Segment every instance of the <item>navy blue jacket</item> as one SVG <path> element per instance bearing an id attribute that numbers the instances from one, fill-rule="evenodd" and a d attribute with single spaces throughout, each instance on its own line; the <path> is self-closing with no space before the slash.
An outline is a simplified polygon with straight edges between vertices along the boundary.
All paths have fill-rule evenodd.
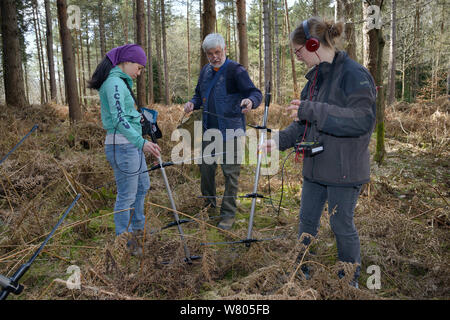
<path id="1" fill-rule="evenodd" d="M 207 113 L 203 113 L 203 129 L 218 128 L 226 140 L 233 137 L 226 134 L 227 129 L 241 130 L 245 133 L 245 116 L 242 112 L 241 101 L 246 98 L 250 99 L 253 103 L 252 108 L 257 108 L 260 104 L 262 100 L 262 96 L 261 92 L 253 83 L 244 67 L 238 63 L 228 58 L 228 63 L 225 72 L 220 75 L 218 81 L 212 89 L 209 95 L 209 101 L 205 101 L 206 92 L 216 72 L 210 64 L 205 65 L 201 71 L 194 95 L 191 101 L 194 105 L 194 109 L 200 109 L 202 106 L 204 110 L 219 115 L 217 116 Z M 236 137 L 240 134 L 233 133 Z"/>

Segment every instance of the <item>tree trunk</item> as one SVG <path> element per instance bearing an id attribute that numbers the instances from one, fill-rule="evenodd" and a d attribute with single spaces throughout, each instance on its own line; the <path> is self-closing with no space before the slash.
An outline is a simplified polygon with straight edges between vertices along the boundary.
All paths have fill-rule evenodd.
<path id="1" fill-rule="evenodd" d="M 215 0 L 203 0 L 203 12 L 202 19 L 203 27 L 202 31 L 201 44 L 204 39 L 208 34 L 213 33 L 215 29 L 216 19 Z M 208 59 L 202 49 L 201 49 L 200 69 L 208 63 Z"/>
<path id="2" fill-rule="evenodd" d="M 374 159 L 379 165 L 383 162 L 385 154 L 384 139 L 384 97 L 382 75 L 382 66 L 383 50 L 385 43 L 382 33 L 381 25 L 378 24 L 378 21 L 372 21 L 373 23 L 368 22 L 369 15 L 373 17 L 373 13 L 369 12 L 368 5 L 365 1 L 363 4 L 363 15 L 365 22 L 363 26 L 363 30 L 365 42 L 365 65 L 373 77 L 377 87 L 376 118 L 376 123 L 377 141 Z M 381 10 L 382 0 L 377 0 L 372 2 L 372 4 L 378 6 Z"/>
<path id="3" fill-rule="evenodd" d="M 136 16 L 137 30 L 136 28 L 137 44 L 144 48 L 145 46 L 146 39 L 145 16 L 145 7 L 144 0 L 136 0 Z M 137 79 L 137 104 L 140 106 L 144 106 L 145 102 L 145 75 L 141 74 Z"/>
<path id="4" fill-rule="evenodd" d="M 382 29 L 379 29 L 377 33 L 378 37 L 378 47 L 377 66 L 376 83 L 380 84 L 378 88 L 376 106 L 376 132 L 377 136 L 376 143 L 376 149 L 374 159 L 380 166 L 383 162 L 385 157 L 386 152 L 385 147 L 385 129 L 384 124 L 385 100 L 384 87 L 382 78 L 383 72 L 382 68 L 383 60 L 383 50 L 385 45 L 385 41 L 383 36 Z"/>
<path id="5" fill-rule="evenodd" d="M 57 65 L 58 81 L 60 96 L 60 100 L 61 104 L 65 105 L 65 98 L 64 100 L 65 94 L 64 95 L 63 92 L 61 82 L 61 77 L 60 68 L 59 59 L 58 46 L 56 46 L 56 59 Z"/>
<path id="6" fill-rule="evenodd" d="M 158 101 L 161 102 L 163 98 L 164 93 L 163 90 L 163 85 L 161 65 L 161 59 L 162 61 L 161 52 L 161 31 L 160 8 L 160 2 L 157 0 L 155 0 L 154 3 L 155 6 L 154 15 L 156 31 L 155 43 L 155 47 L 157 55 L 157 67 L 158 89 L 158 95 L 159 93 Z"/>
<path id="7" fill-rule="evenodd" d="M 292 74 L 294 95 L 295 98 L 299 98 L 299 90 L 298 86 L 297 79 L 295 64 L 294 51 L 292 45 L 292 44 L 289 40 L 289 42 L 291 65 Z M 285 14 L 285 18 L 288 34 L 288 38 L 289 38 L 291 31 L 290 27 L 289 14 L 289 9 L 287 4 L 287 0 L 284 0 Z"/>
<path id="8" fill-rule="evenodd" d="M 77 78 L 78 90 L 79 102 L 80 106 L 83 106 L 82 99 L 82 94 L 81 73 L 80 56 L 78 38 L 78 32 L 79 32 L 76 28 L 75 31 L 75 38 L 74 36 L 75 41 L 75 45 L 76 51 L 75 50 L 76 56 L 76 70 L 78 75 Z"/>
<path id="9" fill-rule="evenodd" d="M 46 18 L 46 23 L 47 31 L 46 29 L 47 51 L 47 56 L 49 68 L 50 84 L 50 93 L 51 101 L 56 102 L 57 92 L 55 74 L 54 60 L 53 51 L 53 42 L 52 21 L 49 0 L 44 1 L 45 6 Z"/>
<path id="10" fill-rule="evenodd" d="M 0 0 L 2 44 L 3 55 L 2 59 L 3 65 L 3 73 L 6 104 L 21 107 L 29 106 L 26 100 L 26 96 L 24 84 L 23 72 L 20 52 L 20 47 L 19 34 L 15 1 L 13 0 Z"/>
<path id="11" fill-rule="evenodd" d="M 354 22 L 354 0 L 335 0 L 339 3 L 342 2 L 341 7 L 342 7 L 341 14 L 338 18 L 345 21 L 344 29 L 345 41 L 345 50 L 351 59 L 357 61 L 356 50 L 355 25 Z"/>
<path id="12" fill-rule="evenodd" d="M 389 60 L 389 67 L 388 90 L 388 104 L 390 105 L 395 102 L 395 82 L 396 60 L 396 0 L 391 0 L 391 37 L 390 41 Z"/>
<path id="13" fill-rule="evenodd" d="M 124 4 L 122 7 L 122 23 L 124 35 L 125 43 L 127 44 L 129 43 L 128 34 L 128 25 L 129 21 L 128 14 L 128 0 L 124 0 Z"/>
<path id="14" fill-rule="evenodd" d="M 187 0 L 186 18 L 187 20 L 187 68 L 188 72 L 187 76 L 188 80 L 187 91 L 187 99 L 189 99 L 191 95 L 191 70 L 190 66 L 191 62 L 190 55 L 190 18 L 189 20 L 190 12 L 190 5 L 189 0 Z"/>
<path id="15" fill-rule="evenodd" d="M 238 61 L 239 61 L 240 58 L 238 58 L 239 56 L 237 45 L 236 28 L 235 13 L 234 6 L 234 2 L 232 2 L 232 13 L 231 13 L 233 21 L 233 40 L 234 44 L 235 60 Z M 216 34 L 217 32 L 217 26 L 216 28 Z M 217 24 L 217 19 L 216 21 L 216 26 Z"/>
<path id="16" fill-rule="evenodd" d="M 148 88 L 147 90 L 148 94 L 148 98 L 147 103 L 149 104 L 153 104 L 154 102 L 153 79 L 153 70 L 152 47 L 152 39 L 151 16 L 151 0 L 147 0 L 147 19 L 148 17 L 147 23 L 148 21 L 147 28 L 147 48 L 148 66 L 148 70 L 147 74 L 148 78 Z"/>
<path id="17" fill-rule="evenodd" d="M 103 15 L 103 0 L 98 0 L 98 2 L 99 26 L 100 47 L 101 59 L 105 58 L 106 52 L 106 44 L 105 29 Z"/>
<path id="18" fill-rule="evenodd" d="M 262 36 L 263 32 L 262 27 L 262 15 L 263 13 L 262 0 L 259 0 L 259 5 L 260 9 L 259 16 L 259 29 L 258 27 L 259 33 L 259 88 L 263 88 L 263 64 L 264 66 L 263 60 L 263 56 L 262 51 L 263 43 Z"/>
<path id="19" fill-rule="evenodd" d="M 75 64 L 73 51 L 71 34 L 67 26 L 67 6 L 65 0 L 57 0 L 57 5 L 59 25 L 63 59 L 64 71 L 65 88 L 67 100 L 69 107 L 69 117 L 72 122 L 78 121 L 82 119 L 82 115 L 80 105 L 79 106 L 78 93 L 76 87 L 76 81 Z"/>
<path id="20" fill-rule="evenodd" d="M 317 16 L 318 14 L 318 0 L 313 0 L 313 16 Z"/>
<path id="21" fill-rule="evenodd" d="M 87 97 L 86 90 L 86 79 L 85 75 L 86 73 L 84 61 L 83 44 L 83 40 L 81 28 L 80 27 L 79 34 L 81 59 L 81 73 L 80 71 L 81 76 L 80 80 L 82 84 L 83 100 L 84 105 L 87 106 L 87 100 L 86 95 Z"/>
<path id="22" fill-rule="evenodd" d="M 413 70 L 411 73 L 411 84 L 410 97 L 414 100 L 416 96 L 416 92 L 418 88 L 419 74 L 419 68 L 420 64 L 418 51 L 420 46 L 420 42 L 419 38 L 420 34 L 420 7 L 419 0 L 416 0 L 415 8 L 414 25 L 414 38 L 413 43 L 418 44 L 412 47 L 413 53 L 413 62 L 414 60 Z"/>
<path id="23" fill-rule="evenodd" d="M 45 103 L 44 82 L 46 80 L 44 79 L 43 64 L 40 47 L 39 34 L 37 21 L 38 17 L 37 12 L 37 2 L 38 1 L 34 0 L 32 4 L 34 6 L 32 7 L 33 13 L 33 21 L 35 33 L 35 36 L 37 52 L 39 67 L 40 98 L 40 103 L 43 104 Z"/>
<path id="24" fill-rule="evenodd" d="M 248 41 L 247 37 L 246 16 L 246 0 L 236 0 L 237 16 L 237 25 L 239 44 L 239 63 L 247 69 L 249 64 L 248 59 Z"/>
<path id="25" fill-rule="evenodd" d="M 161 18 L 162 24 L 161 22 L 162 30 L 162 42 L 164 70 L 164 78 L 165 100 L 164 100 L 166 105 L 170 105 L 169 84 L 169 76 L 168 63 L 167 52 L 166 37 L 165 16 L 165 5 L 164 0 L 161 0 Z"/>
<path id="26" fill-rule="evenodd" d="M 37 23 L 38 33 L 38 43 L 39 41 L 38 50 L 40 51 L 40 55 L 42 60 L 43 83 L 44 89 L 44 99 L 45 103 L 48 102 L 47 81 L 46 74 L 47 74 L 46 70 L 46 66 L 44 54 L 43 50 L 42 37 L 41 29 L 40 25 L 41 25 L 39 16 L 38 5 L 37 0 L 35 0 L 36 19 Z"/>
<path id="27" fill-rule="evenodd" d="M 274 0 L 274 22 L 275 42 L 275 46 L 274 44 L 276 55 L 276 73 L 275 71 L 276 79 L 276 83 L 275 98 L 274 100 L 278 103 L 280 103 L 281 91 L 280 86 L 281 88 L 280 77 L 280 52 L 279 41 L 279 37 L 278 12 L 278 1 Z"/>
<path id="28" fill-rule="evenodd" d="M 90 49 L 89 32 L 88 16 L 86 14 L 85 18 L 85 22 L 86 38 L 87 57 L 88 75 L 88 80 L 91 75 L 92 75 L 91 70 L 91 64 Z M 92 89 L 89 89 L 90 97 L 92 94 Z M 90 98 L 89 97 L 90 104 L 92 103 L 92 99 Z"/>
<path id="29" fill-rule="evenodd" d="M 263 20 L 264 28 L 263 26 L 264 32 L 264 74 L 265 88 L 271 87 L 272 81 L 272 69 L 271 40 L 270 11 L 269 4 L 269 0 L 263 0 Z"/>

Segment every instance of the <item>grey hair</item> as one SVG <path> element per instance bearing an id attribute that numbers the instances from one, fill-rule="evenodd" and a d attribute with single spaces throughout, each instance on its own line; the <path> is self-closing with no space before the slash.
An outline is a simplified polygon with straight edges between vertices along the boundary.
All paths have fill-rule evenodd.
<path id="1" fill-rule="evenodd" d="M 202 44 L 202 47 L 205 52 L 210 49 L 215 48 L 219 46 L 223 49 L 225 48 L 225 43 L 224 39 L 220 34 L 216 33 L 211 33 L 206 36 Z"/>

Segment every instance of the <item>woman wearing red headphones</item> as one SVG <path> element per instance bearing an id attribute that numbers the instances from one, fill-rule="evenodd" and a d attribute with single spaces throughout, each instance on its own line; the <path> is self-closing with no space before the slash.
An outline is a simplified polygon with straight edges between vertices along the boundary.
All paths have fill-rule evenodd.
<path id="1" fill-rule="evenodd" d="M 287 109 L 294 121 L 286 128 L 264 143 L 261 149 L 267 152 L 276 148 L 283 150 L 293 147 L 303 156 L 303 182 L 299 220 L 299 238 L 304 233 L 317 236 L 321 215 L 327 201 L 330 217 L 330 224 L 336 238 L 339 261 L 361 264 L 359 238 L 354 222 L 354 211 L 362 184 L 370 181 L 370 164 L 368 147 L 375 123 L 376 102 L 376 91 L 373 79 L 367 69 L 348 57 L 346 53 L 336 49 L 335 42 L 340 36 L 343 30 L 342 23 L 327 22 L 316 16 L 304 21 L 291 33 L 290 38 L 297 60 L 305 63 L 310 70 L 306 75 L 307 83 L 302 91 L 300 99 L 291 101 Z M 359 265 L 350 284 L 358 288 Z M 307 265 L 303 265 L 302 270 L 308 279 L 310 270 Z M 305 245 L 310 243 L 310 237 L 302 237 Z M 338 275 L 342 278 L 345 272 L 340 271 Z"/>

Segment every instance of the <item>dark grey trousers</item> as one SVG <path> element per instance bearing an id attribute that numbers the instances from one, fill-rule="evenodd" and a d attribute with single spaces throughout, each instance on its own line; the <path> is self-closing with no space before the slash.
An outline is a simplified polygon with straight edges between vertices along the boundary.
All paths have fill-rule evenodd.
<path id="1" fill-rule="evenodd" d="M 234 218 L 236 210 L 236 199 L 238 188 L 238 181 L 241 167 L 236 139 L 231 141 L 234 145 L 234 156 L 231 158 L 229 157 L 233 155 L 227 154 L 223 155 L 223 163 L 220 164 L 225 180 L 225 190 L 220 211 L 221 218 L 230 217 Z M 217 161 L 212 164 L 203 163 L 199 165 L 201 176 L 201 192 L 203 196 L 210 197 L 205 199 L 205 205 L 209 205 L 213 208 L 216 208 L 216 184 L 215 177 L 217 166 Z M 204 151 L 205 148 L 210 142 L 203 141 L 202 146 Z M 223 151 L 226 152 L 225 142 L 223 146 Z"/>
<path id="2" fill-rule="evenodd" d="M 328 200 L 328 210 L 330 214 L 330 224 L 336 238 L 338 253 L 338 258 L 340 261 L 354 263 L 361 263 L 360 252 L 360 240 L 354 222 L 354 211 L 360 191 L 361 186 L 349 187 L 343 187 L 327 186 L 304 179 L 301 200 L 301 205 L 299 217 L 299 238 L 303 232 L 316 236 L 318 232 L 321 217 L 325 204 Z M 305 245 L 309 245 L 310 239 L 307 237 L 303 240 Z M 358 267 L 354 278 L 358 278 L 360 272 Z"/>

